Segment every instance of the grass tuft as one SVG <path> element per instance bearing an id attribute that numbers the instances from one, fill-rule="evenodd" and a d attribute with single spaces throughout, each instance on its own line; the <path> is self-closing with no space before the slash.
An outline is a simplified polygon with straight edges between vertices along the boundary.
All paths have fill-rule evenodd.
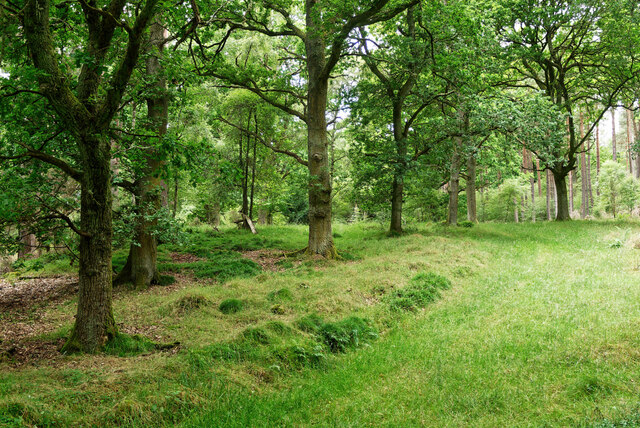
<path id="1" fill-rule="evenodd" d="M 244 305 L 242 301 L 238 299 L 226 299 L 220 303 L 219 308 L 220 312 L 227 314 L 233 314 L 238 312 L 242 310 Z"/>
<path id="2" fill-rule="evenodd" d="M 211 301 L 203 295 L 199 294 L 188 294 L 178 299 L 178 300 L 173 303 L 173 307 L 176 312 L 181 314 L 189 312 L 203 308 L 212 305 Z"/>
<path id="3" fill-rule="evenodd" d="M 326 323 L 319 329 L 319 333 L 325 343 L 333 353 L 341 353 L 367 343 L 374 341 L 378 336 L 376 329 L 371 326 L 371 322 L 363 318 L 353 316 L 338 322 L 332 323 Z"/>
<path id="4" fill-rule="evenodd" d="M 120 357 L 127 357 L 142 354 L 157 349 L 157 344 L 142 336 L 138 335 L 129 335 L 120 333 L 110 340 L 105 344 L 103 352 L 108 355 L 112 355 Z"/>
<path id="5" fill-rule="evenodd" d="M 433 273 L 420 273 L 413 277 L 410 281 L 408 285 L 400 289 L 396 290 L 389 296 L 388 301 L 391 308 L 395 310 L 416 311 L 417 309 L 424 308 L 428 304 L 440 297 L 440 291 L 450 288 L 450 281 L 444 277 Z"/>

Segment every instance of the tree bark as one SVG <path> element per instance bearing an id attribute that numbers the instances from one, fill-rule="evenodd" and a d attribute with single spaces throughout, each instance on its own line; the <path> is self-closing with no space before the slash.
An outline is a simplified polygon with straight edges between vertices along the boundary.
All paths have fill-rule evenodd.
<path id="1" fill-rule="evenodd" d="M 393 179 L 392 184 L 391 216 L 390 231 L 391 233 L 395 233 L 397 234 L 402 233 L 402 216 L 403 182 L 403 178 L 400 174 L 396 174 Z"/>
<path id="2" fill-rule="evenodd" d="M 566 182 L 566 174 L 562 172 L 557 172 L 553 171 L 553 175 L 556 192 L 556 200 L 557 206 L 556 217 L 556 221 L 566 221 L 571 219 L 570 217 L 568 199 L 567 189 Z"/>
<path id="3" fill-rule="evenodd" d="M 309 228 L 308 253 L 320 255 L 330 259 L 336 258 L 337 254 L 332 235 L 332 214 L 331 199 L 332 187 L 330 173 L 330 161 L 328 147 L 326 113 L 329 72 L 325 70 L 326 60 L 326 50 L 325 35 L 320 26 L 320 5 L 314 0 L 306 0 L 306 21 L 307 33 L 305 40 L 307 59 L 306 63 L 309 79 L 308 83 L 307 104 L 308 167 L 309 171 Z"/>
<path id="4" fill-rule="evenodd" d="M 477 223 L 477 212 L 476 189 L 476 159 L 473 154 L 468 157 L 467 163 L 467 176 L 466 185 L 467 209 L 467 220 L 474 223 Z"/>
<path id="5" fill-rule="evenodd" d="M 460 168 L 460 159 L 459 148 L 461 145 L 461 137 L 456 137 L 457 142 L 452 157 L 450 170 L 449 193 L 449 199 L 447 223 L 449 225 L 457 225 L 458 205 L 459 182 Z"/>
<path id="6" fill-rule="evenodd" d="M 551 189 L 550 174 L 549 170 L 546 170 L 545 176 L 546 180 L 546 198 L 547 220 L 551 221 L 552 217 L 551 216 Z"/>
<path id="7" fill-rule="evenodd" d="M 611 111 L 612 127 L 612 159 L 615 163 L 617 161 L 616 136 L 616 132 L 615 111 L 615 107 L 612 107 Z"/>
<path id="8" fill-rule="evenodd" d="M 588 175 L 586 162 L 587 162 L 585 150 L 585 143 L 583 143 L 582 151 L 580 155 L 581 173 L 581 218 L 583 219 L 587 218 L 589 205 L 588 198 Z M 584 119 L 582 111 L 580 113 L 580 133 L 581 139 L 584 138 Z"/>
<path id="9" fill-rule="evenodd" d="M 116 278 L 113 284 L 131 283 L 136 290 L 145 289 L 150 285 L 158 282 L 159 276 L 157 268 L 157 240 L 153 232 L 158 220 L 153 219 L 164 204 L 163 197 L 166 193 L 166 184 L 160 177 L 160 172 L 165 166 L 166 162 L 159 158 L 158 150 L 152 146 L 148 146 L 145 151 L 144 165 L 140 176 L 136 181 L 135 192 L 137 221 L 132 242 L 126 264 Z M 146 62 L 146 75 L 154 84 L 152 95 L 147 98 L 147 128 L 161 138 L 166 134 L 168 122 L 168 113 L 169 101 L 167 93 L 167 85 L 163 67 L 160 60 L 167 31 L 157 19 L 150 27 L 148 55 Z"/>
<path id="10" fill-rule="evenodd" d="M 110 143 L 107 138 L 97 139 L 92 136 L 84 138 L 81 144 L 81 154 L 83 163 L 86 167 L 81 180 L 81 229 L 83 233 L 80 238 L 79 271 L 79 295 L 74 327 L 68 340 L 62 349 L 63 354 L 81 351 L 92 353 L 97 351 L 109 340 L 117 336 L 117 327 L 113 316 L 112 307 L 112 205 L 110 158 Z"/>

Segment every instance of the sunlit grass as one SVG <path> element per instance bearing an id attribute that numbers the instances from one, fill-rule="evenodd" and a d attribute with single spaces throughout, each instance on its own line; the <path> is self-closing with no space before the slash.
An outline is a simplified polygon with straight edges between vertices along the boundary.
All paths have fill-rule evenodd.
<path id="1" fill-rule="evenodd" d="M 390 238 L 376 225 L 336 226 L 338 248 L 359 258 L 354 261 L 304 263 L 281 273 L 261 273 L 250 278 L 236 278 L 223 283 L 211 280 L 168 291 L 160 286 L 143 294 L 125 292 L 115 302 L 116 320 L 124 325 L 153 328 L 165 342 L 180 341 L 184 347 L 176 355 L 165 353 L 123 358 L 108 356 L 66 357 L 60 367 L 1 368 L 0 382 L 0 423 L 11 424 L 20 419 L 27 424 L 89 424 L 217 426 L 481 426 L 613 426 L 614 421 L 632 421 L 620 426 L 633 426 L 640 400 L 640 250 L 632 248 L 640 236 L 640 226 L 634 223 L 578 222 L 564 224 L 482 225 L 471 228 L 445 228 L 428 224 L 398 238 Z M 319 327 L 309 318 L 308 327 L 300 328 L 302 318 L 315 313 L 324 321 L 339 322 L 352 316 L 370 319 L 381 337 L 342 355 L 313 356 Z M 451 288 L 439 291 L 441 297 L 412 313 L 390 309 L 389 298 L 422 272 L 432 272 L 451 280 Z M 263 228 L 264 245 L 293 250 L 304 246 L 303 228 Z M 252 237 L 232 231 L 217 250 L 230 250 L 234 246 L 253 247 Z M 242 302 L 238 311 L 220 312 L 220 304 L 229 298 Z M 295 363 L 301 353 L 316 362 L 308 365 Z M 73 304 L 51 310 L 72 316 Z M 273 312 L 273 305 L 280 305 L 284 312 Z"/>

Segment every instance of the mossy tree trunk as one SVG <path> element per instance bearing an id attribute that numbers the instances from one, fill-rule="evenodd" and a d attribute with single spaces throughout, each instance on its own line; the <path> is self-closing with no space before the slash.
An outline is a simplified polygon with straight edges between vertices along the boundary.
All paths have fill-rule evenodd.
<path id="1" fill-rule="evenodd" d="M 166 185 L 161 176 L 166 163 L 161 157 L 157 148 L 151 143 L 146 146 L 141 172 L 133 187 L 136 203 L 137 222 L 135 227 L 133 241 L 130 248 L 126 264 L 115 280 L 116 284 L 131 283 L 135 289 L 143 289 L 154 283 L 158 283 L 159 275 L 157 268 L 157 249 L 158 243 L 154 231 L 157 225 L 155 217 L 166 202 Z M 146 63 L 146 77 L 152 84 L 151 95 L 147 97 L 147 116 L 146 127 L 160 139 L 166 134 L 168 122 L 168 112 L 169 102 L 165 72 L 161 62 L 166 35 L 166 31 L 160 20 L 156 20 L 150 27 Z"/>

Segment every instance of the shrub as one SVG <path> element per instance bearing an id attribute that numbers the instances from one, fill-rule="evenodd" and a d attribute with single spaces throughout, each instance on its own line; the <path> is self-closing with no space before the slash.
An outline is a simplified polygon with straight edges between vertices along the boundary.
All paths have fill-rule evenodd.
<path id="1" fill-rule="evenodd" d="M 458 223 L 459 226 L 467 228 L 472 228 L 474 225 L 474 223 L 470 221 L 466 220 Z"/>
<path id="2" fill-rule="evenodd" d="M 220 312 L 227 314 L 232 314 L 238 312 L 243 309 L 243 301 L 236 299 L 226 299 L 220 303 L 219 308 Z"/>
<path id="3" fill-rule="evenodd" d="M 319 329 L 319 333 L 325 343 L 333 353 L 345 352 L 349 349 L 353 349 L 363 344 L 373 341 L 378 337 L 378 333 L 370 324 L 369 320 L 353 316 L 336 323 L 326 323 Z"/>

